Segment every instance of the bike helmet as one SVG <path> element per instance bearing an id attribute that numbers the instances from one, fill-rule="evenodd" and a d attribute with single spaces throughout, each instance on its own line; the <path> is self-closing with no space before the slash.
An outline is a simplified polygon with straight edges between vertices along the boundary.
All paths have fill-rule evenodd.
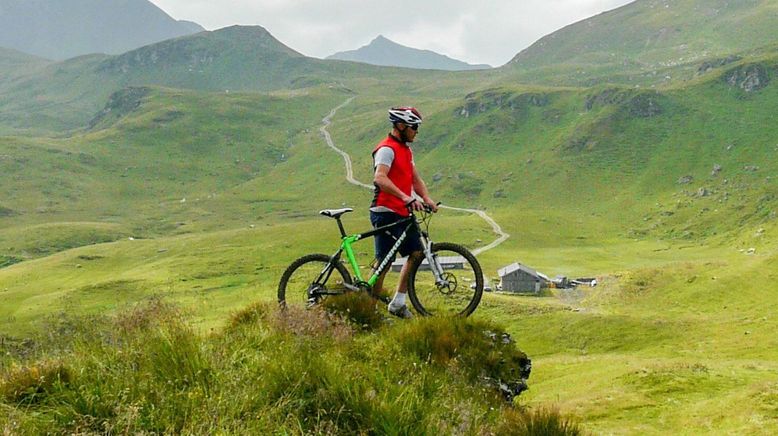
<path id="1" fill-rule="evenodd" d="M 395 123 L 403 123 L 410 126 L 422 124 L 422 117 L 420 113 L 416 108 L 410 107 L 400 107 L 398 108 L 393 108 L 389 110 L 389 118 L 390 122 Z"/>

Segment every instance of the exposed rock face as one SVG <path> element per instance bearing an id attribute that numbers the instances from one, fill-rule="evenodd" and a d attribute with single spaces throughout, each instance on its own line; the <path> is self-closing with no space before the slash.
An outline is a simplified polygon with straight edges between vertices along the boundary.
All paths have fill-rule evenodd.
<path id="1" fill-rule="evenodd" d="M 653 117 L 661 114 L 663 110 L 659 103 L 660 95 L 659 93 L 641 93 L 631 99 L 628 105 L 630 115 L 634 117 L 645 118 Z"/>
<path id="2" fill-rule="evenodd" d="M 741 66 L 730 71 L 722 77 L 729 86 L 740 88 L 747 93 L 759 91 L 769 85 L 770 78 L 767 70 L 762 64 L 751 64 Z"/>
<path id="3" fill-rule="evenodd" d="M 113 117 L 118 118 L 131 112 L 139 107 L 143 98 L 151 91 L 146 87 L 129 87 L 121 90 L 117 91 L 110 96 L 109 100 L 103 110 L 98 113 L 89 123 L 89 128 L 92 128 L 108 117 Z"/>
<path id="4" fill-rule="evenodd" d="M 11 209 L 4 207 L 0 205 L 0 217 L 7 217 L 16 215 L 16 212 Z"/>
<path id="5" fill-rule="evenodd" d="M 548 105 L 550 101 L 550 97 L 545 94 L 528 93 L 524 94 L 515 94 L 507 92 L 496 91 L 492 90 L 479 93 L 468 94 L 465 98 L 466 101 L 464 105 L 456 109 L 457 115 L 467 118 L 473 115 L 486 112 L 490 110 L 497 109 L 515 111 L 525 110 L 528 106 L 543 107 Z"/>
<path id="6" fill-rule="evenodd" d="M 585 103 L 585 109 L 588 111 L 600 106 L 608 105 L 619 104 L 625 101 L 627 97 L 627 93 L 623 90 L 613 88 L 607 89 L 597 94 L 587 96 Z"/>
<path id="7" fill-rule="evenodd" d="M 714 59 L 709 61 L 703 62 L 698 68 L 697 74 L 701 75 L 706 73 L 713 69 L 738 61 L 742 59 L 742 57 L 736 55 L 732 55 L 725 58 Z"/>

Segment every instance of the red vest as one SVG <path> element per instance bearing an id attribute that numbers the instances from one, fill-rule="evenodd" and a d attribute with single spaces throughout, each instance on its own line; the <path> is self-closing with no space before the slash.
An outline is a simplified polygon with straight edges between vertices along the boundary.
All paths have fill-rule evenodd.
<path id="1" fill-rule="evenodd" d="M 394 159 L 388 173 L 388 178 L 406 195 L 411 196 L 413 188 L 413 158 L 411 148 L 389 135 L 386 139 L 377 145 L 373 151 L 373 157 L 380 147 L 390 147 L 394 153 Z M 381 191 L 376 184 L 374 191 L 374 198 L 371 207 L 384 206 L 404 217 L 410 214 L 403 201 L 398 197 Z"/>

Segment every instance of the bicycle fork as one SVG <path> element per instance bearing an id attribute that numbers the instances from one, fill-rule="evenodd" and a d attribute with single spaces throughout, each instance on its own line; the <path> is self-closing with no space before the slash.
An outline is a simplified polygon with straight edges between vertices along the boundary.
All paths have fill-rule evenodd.
<path id="1" fill-rule="evenodd" d="M 424 255 L 433 274 L 437 288 L 441 288 L 449 286 L 449 282 L 444 278 L 444 269 L 438 260 L 438 256 L 432 250 L 432 244 L 428 236 L 425 231 L 421 239 Z"/>

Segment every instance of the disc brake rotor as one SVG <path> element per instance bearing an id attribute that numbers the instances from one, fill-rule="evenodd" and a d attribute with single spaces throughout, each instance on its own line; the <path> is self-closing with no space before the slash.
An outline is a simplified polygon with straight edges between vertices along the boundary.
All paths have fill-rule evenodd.
<path id="1" fill-rule="evenodd" d="M 438 290 L 442 295 L 447 295 L 453 294 L 456 290 L 458 285 L 457 280 L 455 275 L 451 273 L 443 273 L 442 277 L 446 284 L 438 285 Z"/>

